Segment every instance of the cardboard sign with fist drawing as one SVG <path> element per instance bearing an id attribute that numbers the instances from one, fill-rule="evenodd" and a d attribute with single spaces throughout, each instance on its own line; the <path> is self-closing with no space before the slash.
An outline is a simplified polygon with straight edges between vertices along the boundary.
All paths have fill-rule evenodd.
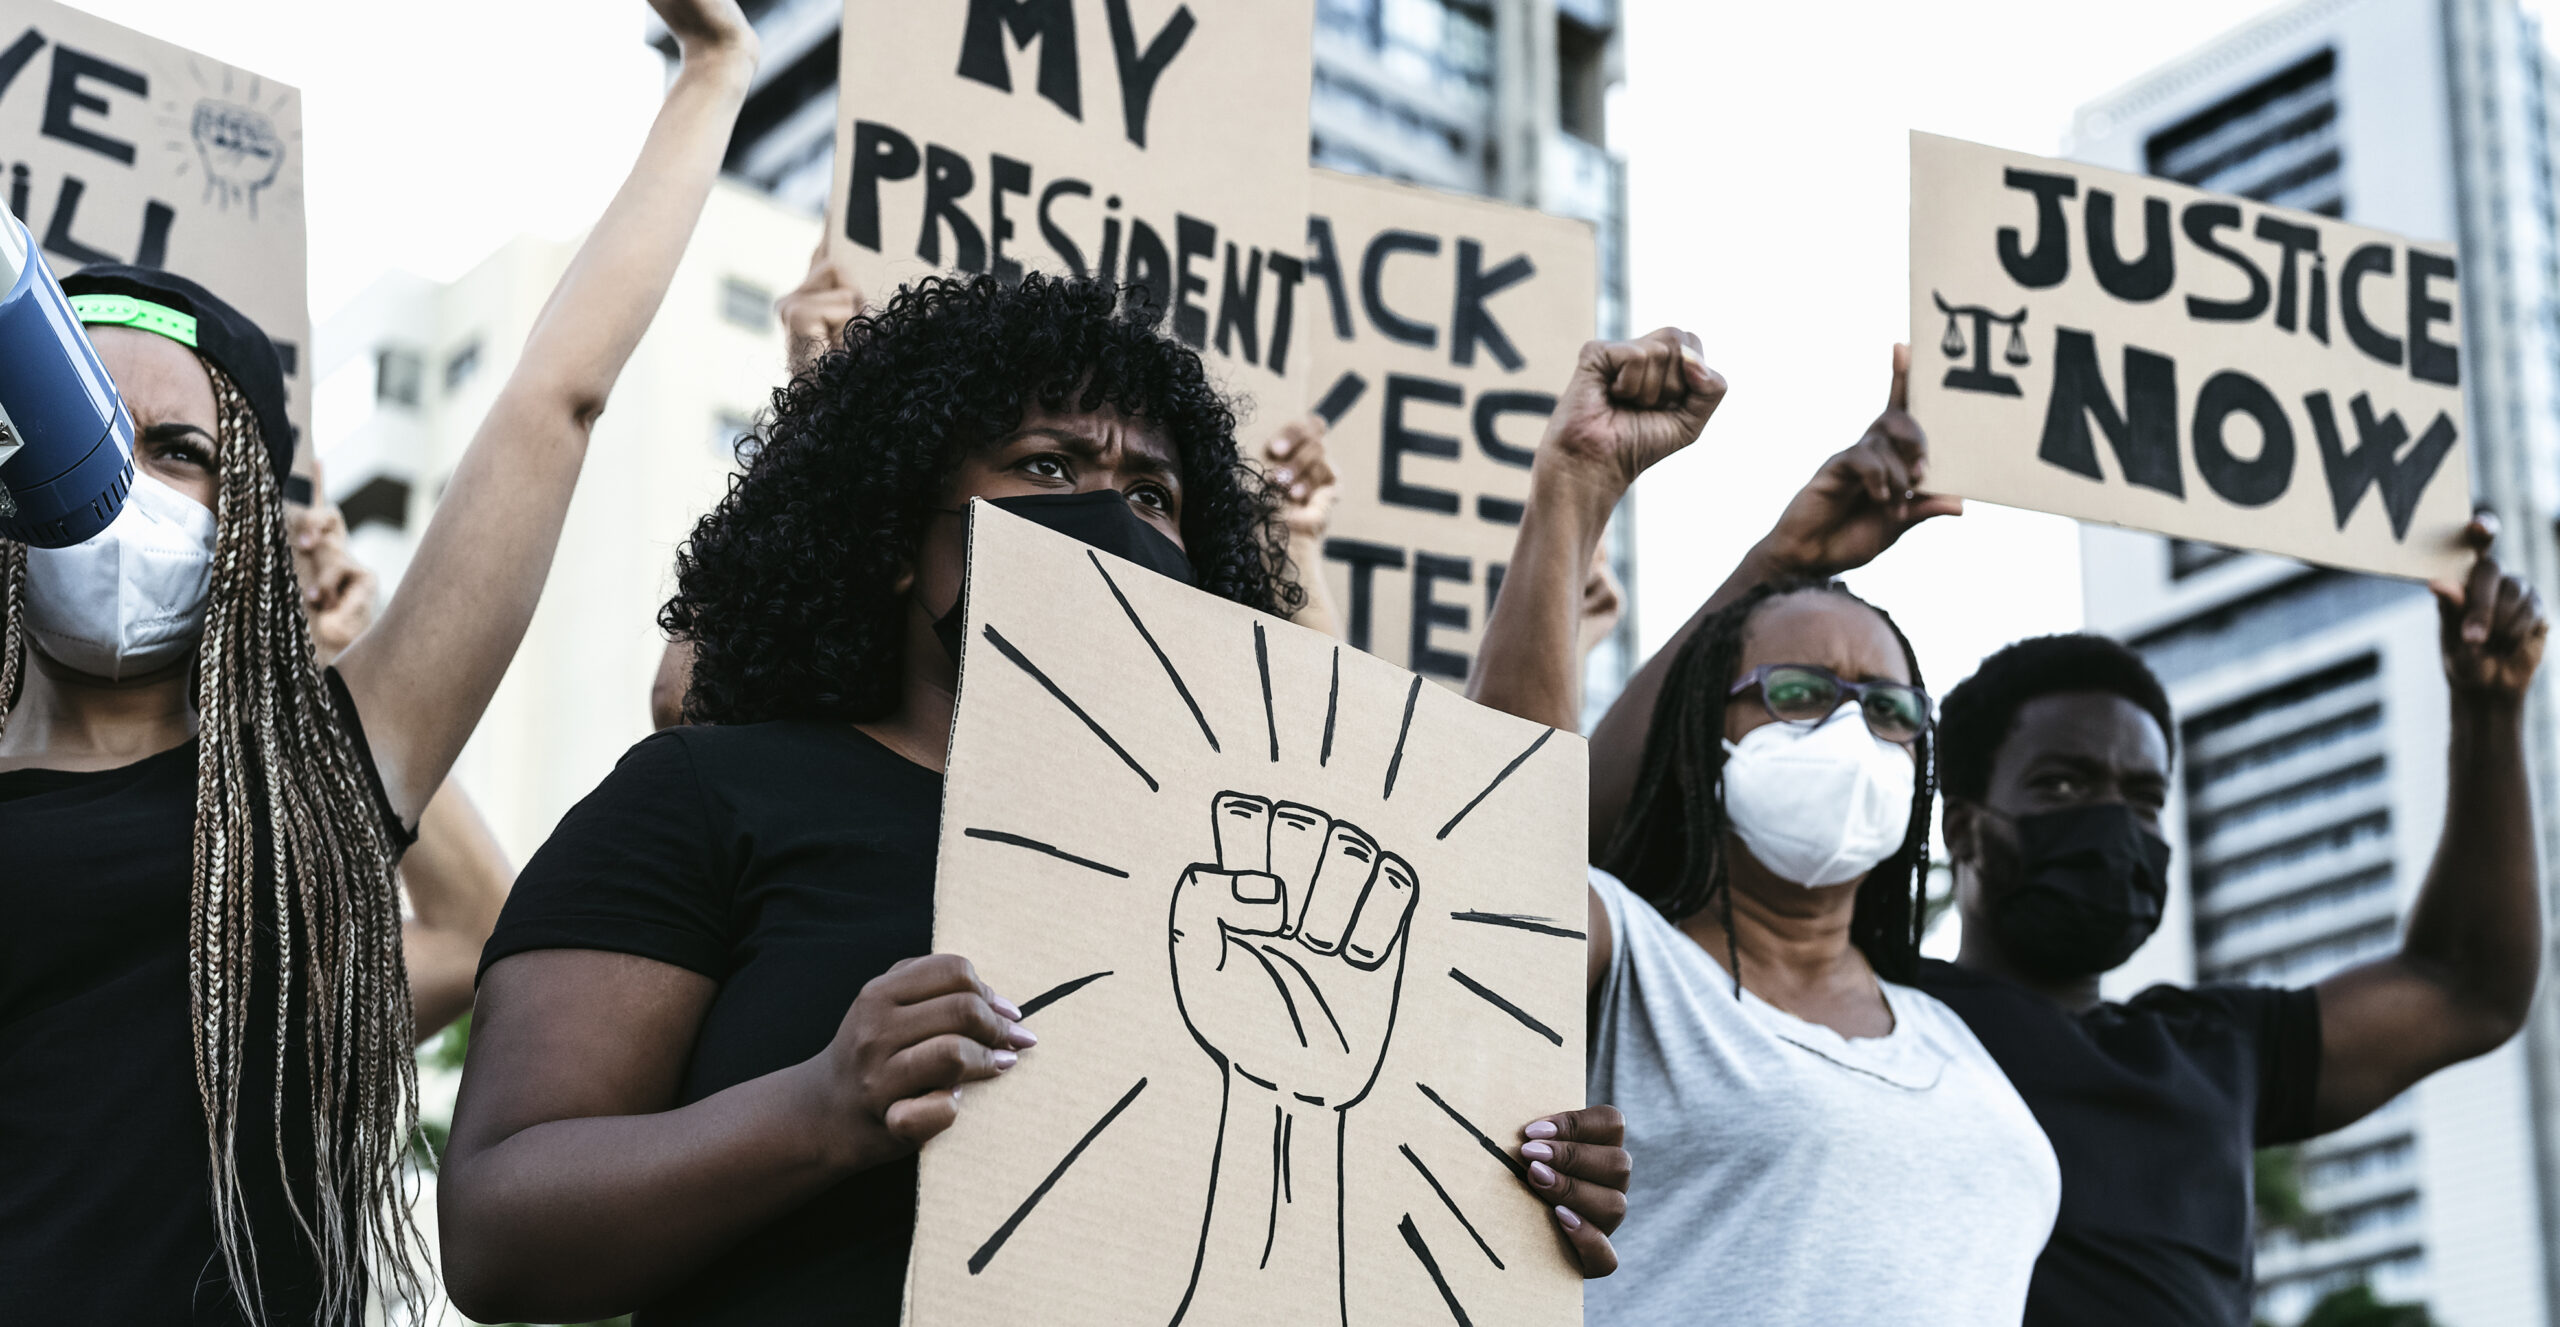
<path id="1" fill-rule="evenodd" d="M 971 1086 L 957 1125 L 925 1148 L 908 1320 L 922 1325 L 1017 1320 L 1030 1304 L 1039 1323 L 1579 1322 L 1580 1274 L 1513 1155 L 1521 1124 L 1582 1103 L 1585 755 L 1582 740 L 1479 707 L 1341 643 L 1188 588 L 983 504 L 973 504 L 961 693 L 943 813 L 934 946 L 967 956 L 996 988 L 1040 993 L 1021 1004 L 1041 1046 L 1001 1079 Z"/>

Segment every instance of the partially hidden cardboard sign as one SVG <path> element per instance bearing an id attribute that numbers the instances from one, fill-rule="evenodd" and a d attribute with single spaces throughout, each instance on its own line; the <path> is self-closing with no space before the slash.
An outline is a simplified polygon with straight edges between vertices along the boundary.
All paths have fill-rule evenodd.
<path id="1" fill-rule="evenodd" d="M 907 1321 L 926 1327 L 988 1324 L 1578 1324 L 1581 1282 L 1545 1208 L 1513 1171 L 1523 1124 L 1583 1101 L 1585 749 L 1581 739 L 1482 708 L 1329 638 L 1193 590 L 981 503 L 974 503 L 961 689 L 942 818 L 934 945 L 970 958 L 985 981 L 1021 1005 L 1040 1042 L 1005 1076 L 968 1087 L 958 1123 L 924 1149 Z"/>
<path id="2" fill-rule="evenodd" d="M 1597 252 L 1591 225 L 1501 203 L 1315 169 L 1308 246 L 1314 407 L 1331 422 L 1326 448 L 1341 485 L 1325 545 L 1325 570 L 1348 642 L 1452 687 L 1462 685 L 1513 546 L 1529 486 L 1529 465 L 1556 399 L 1597 319 Z"/>
<path id="3" fill-rule="evenodd" d="M 277 344 L 287 375 L 292 426 L 308 435 L 311 399 L 305 362 L 309 344 L 300 93 L 296 89 L 48 0 L 0 0 L 0 152 L 9 208 L 30 228 L 58 277 L 103 261 L 165 269 L 198 282 L 251 317 Z"/>
<path id="4" fill-rule="evenodd" d="M 2457 577 L 2469 559 L 2457 542 L 2471 511 L 2457 258 L 2448 247 L 2148 178 L 1917 133 L 1911 139 L 1911 410 L 1931 436 L 1930 488 L 1942 492 L 2401 577 Z"/>
<path id="5" fill-rule="evenodd" d="M 847 0 L 842 49 L 832 245 L 876 301 L 903 283 L 936 271 L 1099 275 L 1140 286 L 1170 332 L 1202 353 L 1225 388 L 1266 406 L 1266 426 L 1297 410 L 1305 370 L 1300 337 L 1313 5 L 1242 0 Z"/>

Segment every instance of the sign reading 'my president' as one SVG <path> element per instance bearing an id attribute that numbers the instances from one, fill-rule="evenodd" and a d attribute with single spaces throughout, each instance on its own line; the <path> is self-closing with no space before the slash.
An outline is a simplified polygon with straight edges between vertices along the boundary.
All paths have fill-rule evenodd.
<path id="1" fill-rule="evenodd" d="M 1912 412 L 1931 432 L 1933 490 L 2402 577 L 2457 577 L 2468 559 L 2457 541 L 2470 513 L 2456 257 L 2446 247 L 2157 180 L 1914 133 L 1911 184 Z"/>
<path id="2" fill-rule="evenodd" d="M 836 162 L 836 250 L 874 297 L 935 270 L 1017 277 L 1026 269 L 1103 276 L 1137 286 L 1174 335 L 1203 353 L 1226 387 L 1260 402 L 1266 426 L 1299 409 L 1305 355 L 1293 352 L 1304 263 L 1312 4 L 1248 0 L 847 0 Z"/>

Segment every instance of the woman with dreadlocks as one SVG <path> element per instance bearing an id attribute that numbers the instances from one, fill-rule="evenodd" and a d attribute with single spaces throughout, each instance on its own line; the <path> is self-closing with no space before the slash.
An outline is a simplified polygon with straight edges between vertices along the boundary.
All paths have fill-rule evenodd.
<path id="1" fill-rule="evenodd" d="M 496 688 L 536 606 L 596 416 L 667 287 L 716 172 L 755 63 L 755 39 L 733 0 L 654 0 L 684 59 L 632 175 L 570 265 L 426 531 L 400 596 L 325 672 L 301 609 L 282 496 L 292 445 L 278 356 L 263 332 L 199 285 L 155 270 L 92 267 L 63 283 L 136 425 L 133 487 L 122 514 L 94 540 L 60 551 L 0 544 L 0 1083 L 0 1302 L 11 1321 L 139 1324 L 360 1322 L 368 1290 L 418 1303 L 421 1279 L 402 1173 L 417 1104 L 394 861 Z"/>
<path id="2" fill-rule="evenodd" d="M 1688 1321 L 1708 1302 L 1743 1303 L 1754 1322 L 1886 1322 L 1936 1327 L 2015 1321 L 2060 1198 L 2055 1157 L 2030 1113 L 1964 1023 L 1915 987 L 1930 820 L 1930 706 L 1910 644 L 1887 616 L 1810 565 L 1769 574 L 1747 567 L 1647 669 L 1650 730 L 1590 893 L 1591 1100 L 1616 1104 L 1628 1119 L 1627 1149 L 1649 1178 L 1630 1203 L 1629 1274 L 1592 1287 L 1587 1309 L 1594 1324 Z M 1533 496 L 1470 692 L 1485 703 L 1553 724 L 1576 716 L 1575 591 L 1602 524 L 1631 479 L 1662 454 L 1585 457 L 1546 445 L 1533 464 Z M 1861 534 L 1875 551 L 1943 505 L 1914 492 L 1923 439 L 1902 406 L 1905 357 L 1897 356 L 1893 399 L 1862 442 L 1835 458 L 1779 526 L 1795 548 L 1839 548 Z"/>

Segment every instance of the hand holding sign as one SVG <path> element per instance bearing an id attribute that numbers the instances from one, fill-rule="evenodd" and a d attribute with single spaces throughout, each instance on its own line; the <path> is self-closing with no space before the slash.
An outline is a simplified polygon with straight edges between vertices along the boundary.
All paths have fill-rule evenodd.
<path id="1" fill-rule="evenodd" d="M 1583 347 L 1570 380 L 1555 406 L 1539 455 L 1540 463 L 1567 466 L 1621 492 L 1648 468 L 1696 440 L 1726 393 L 1725 379 L 1705 364 L 1697 336 L 1668 326 L 1631 342 L 1591 341 Z"/>
<path id="2" fill-rule="evenodd" d="M 2512 703 L 2522 700 L 2539 663 L 2550 625 L 2538 593 L 2514 575 L 2505 573 L 2488 551 L 2497 534 L 2496 516 L 2485 511 L 2478 513 L 2464 535 L 2478 555 L 2465 584 L 2430 583 L 2439 605 L 2441 647 L 2447 679 L 2457 698 L 2500 700 Z"/>
<path id="3" fill-rule="evenodd" d="M 1889 403 L 1856 444 L 1832 456 L 1790 503 L 1754 553 L 1774 574 L 1835 575 L 1870 563 L 1917 523 L 1939 516 L 1961 514 L 1963 499 L 1920 493 L 1927 476 L 1928 448 L 1925 433 L 1907 411 L 1910 354 L 1907 345 L 1894 347 Z"/>
<path id="4" fill-rule="evenodd" d="M 841 343 L 846 325 L 865 310 L 868 302 L 846 266 L 833 258 L 823 232 L 802 284 L 776 301 L 776 313 L 786 333 L 788 370 L 795 376 L 804 371 L 821 356 Z"/>

